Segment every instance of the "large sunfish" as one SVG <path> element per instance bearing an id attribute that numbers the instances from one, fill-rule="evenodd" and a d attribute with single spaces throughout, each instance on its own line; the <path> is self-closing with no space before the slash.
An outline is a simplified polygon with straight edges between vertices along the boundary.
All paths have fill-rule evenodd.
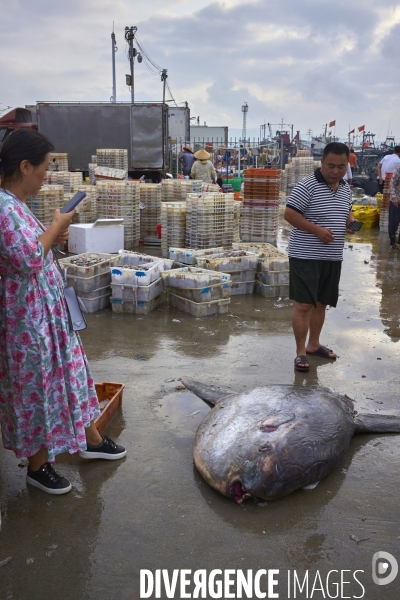
<path id="1" fill-rule="evenodd" d="M 236 394 L 230 390 L 224 390 L 192 381 L 181 380 L 188 389 L 213 406 L 210 412 L 201 423 L 196 434 L 194 446 L 194 460 L 196 467 L 208 484 L 224 495 L 240 503 L 249 496 L 269 500 L 279 498 L 301 488 L 314 486 L 335 468 L 345 455 L 353 435 L 358 432 L 381 433 L 400 432 L 400 415 L 358 414 L 351 399 L 322 387 L 308 387 L 289 385 L 271 385 Z"/>

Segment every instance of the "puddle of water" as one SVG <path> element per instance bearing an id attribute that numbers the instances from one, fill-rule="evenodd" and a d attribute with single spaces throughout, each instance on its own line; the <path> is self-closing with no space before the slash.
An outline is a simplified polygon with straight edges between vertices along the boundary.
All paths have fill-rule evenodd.
<path id="1" fill-rule="evenodd" d="M 168 394 L 158 401 L 155 407 L 156 413 L 160 419 L 176 427 L 186 426 L 191 429 L 197 428 L 211 408 L 187 389 L 182 391 L 178 391 Z"/>

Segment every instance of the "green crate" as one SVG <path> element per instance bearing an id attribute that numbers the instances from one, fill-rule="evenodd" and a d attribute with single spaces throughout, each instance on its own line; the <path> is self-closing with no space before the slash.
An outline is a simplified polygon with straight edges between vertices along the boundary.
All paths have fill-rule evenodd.
<path id="1" fill-rule="evenodd" d="M 244 180 L 244 178 L 232 178 L 234 179 L 223 180 L 223 184 L 231 184 L 234 192 L 240 192 L 241 190 L 241 185 Z"/>

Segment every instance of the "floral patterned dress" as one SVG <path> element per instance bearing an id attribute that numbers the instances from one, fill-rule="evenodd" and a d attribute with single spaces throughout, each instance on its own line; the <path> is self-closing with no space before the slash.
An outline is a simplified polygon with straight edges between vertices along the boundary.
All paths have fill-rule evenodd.
<path id="1" fill-rule="evenodd" d="M 0 419 L 4 447 L 13 450 L 18 458 L 32 456 L 42 448 L 48 448 L 49 462 L 53 462 L 57 454 L 65 452 L 73 453 L 86 449 L 85 427 L 100 414 L 97 396 L 85 353 L 78 335 L 69 329 L 66 306 L 62 291 L 64 283 L 50 252 L 44 259 L 44 249 L 38 239 L 43 232 L 24 203 L 8 192 L 0 188 Z"/>

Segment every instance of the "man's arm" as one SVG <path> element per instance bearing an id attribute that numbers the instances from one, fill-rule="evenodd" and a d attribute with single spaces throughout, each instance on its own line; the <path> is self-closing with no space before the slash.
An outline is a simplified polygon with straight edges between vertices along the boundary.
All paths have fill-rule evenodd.
<path id="1" fill-rule="evenodd" d="M 382 170 L 382 165 L 383 164 L 379 163 L 377 169 L 378 179 L 380 184 L 382 184 L 382 176 L 381 172 Z"/>
<path id="2" fill-rule="evenodd" d="M 287 206 L 284 213 L 284 219 L 290 224 L 300 230 L 313 234 L 322 242 L 327 244 L 335 240 L 332 231 L 328 228 L 322 227 L 315 224 L 307 220 L 302 214 L 295 210 Z"/>

